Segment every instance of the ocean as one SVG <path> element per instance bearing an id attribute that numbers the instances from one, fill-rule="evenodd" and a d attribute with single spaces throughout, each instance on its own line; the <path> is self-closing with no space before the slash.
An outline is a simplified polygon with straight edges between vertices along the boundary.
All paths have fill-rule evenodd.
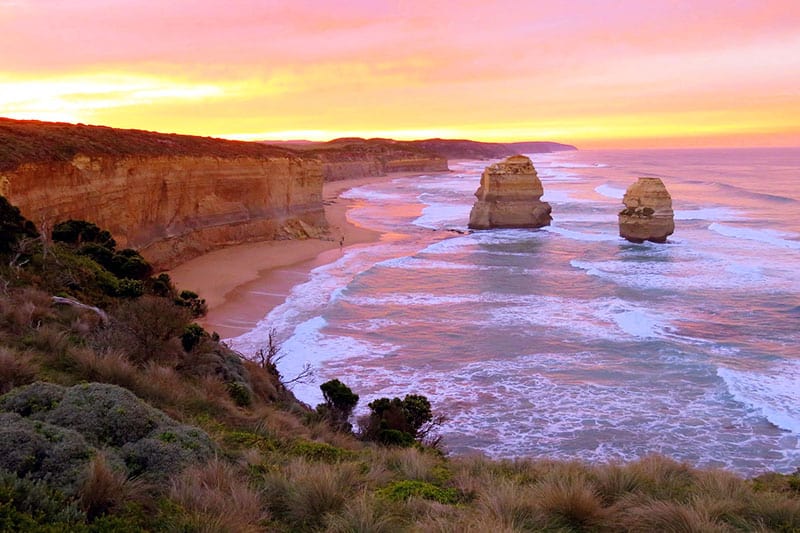
<path id="1" fill-rule="evenodd" d="M 337 377 L 361 396 L 360 413 L 376 397 L 423 393 L 448 420 L 440 430 L 450 453 L 482 453 L 492 457 L 528 457 L 598 461 L 631 460 L 656 452 L 699 467 L 720 467 L 748 476 L 769 470 L 792 473 L 800 463 L 800 149 L 690 149 L 682 150 L 584 151 L 530 154 L 553 209 L 553 223 L 547 229 L 467 231 L 468 216 L 486 161 L 451 161 L 452 173 L 403 178 L 356 188 L 344 193 L 356 205 L 347 213 L 351 222 L 383 232 L 379 243 L 347 247 L 337 261 L 318 268 L 251 331 L 227 342 L 247 355 L 262 346 L 269 330 L 275 327 L 282 345 L 281 373 L 292 378 L 306 362 L 314 365 L 314 380 L 292 388 L 300 399 L 314 406 L 322 400 L 318 384 Z M 666 244 L 632 244 L 618 237 L 617 216 L 624 190 L 639 177 L 661 177 L 673 198 L 676 230 Z"/>

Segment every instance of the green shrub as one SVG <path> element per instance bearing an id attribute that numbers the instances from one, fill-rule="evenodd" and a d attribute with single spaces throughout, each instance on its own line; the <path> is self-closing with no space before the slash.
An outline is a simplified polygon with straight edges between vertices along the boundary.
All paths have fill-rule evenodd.
<path id="1" fill-rule="evenodd" d="M 240 383 L 233 382 L 225 384 L 229 394 L 238 407 L 246 407 L 251 405 L 252 401 L 252 396 L 249 389 Z"/>
<path id="2" fill-rule="evenodd" d="M 34 238 L 39 236 L 34 224 L 21 215 L 20 210 L 15 206 L 11 205 L 5 197 L 0 194 L 0 254 L 6 254 L 10 253 L 18 242 L 25 237 Z"/>
<path id="3" fill-rule="evenodd" d="M 355 456 L 354 452 L 325 443 L 312 441 L 303 440 L 295 443 L 291 448 L 291 454 L 301 456 L 309 460 L 333 463 L 354 458 Z"/>
<path id="4" fill-rule="evenodd" d="M 34 416 L 42 412 L 48 412 L 57 407 L 62 400 L 66 392 L 66 388 L 58 385 L 44 382 L 37 382 L 32 384 L 14 389 L 0 398 L 0 411 L 12 412 L 24 417 Z"/>
<path id="5" fill-rule="evenodd" d="M 352 391 L 349 387 L 337 379 L 334 379 L 319 385 L 326 403 L 317 406 L 317 412 L 330 422 L 332 427 L 345 431 L 351 431 L 352 427 L 348 421 L 359 400 L 359 396 Z"/>
<path id="6" fill-rule="evenodd" d="M 362 433 L 363 438 L 389 445 L 407 446 L 413 444 L 415 440 L 424 437 L 424 426 L 433 419 L 430 403 L 426 397 L 419 395 L 406 395 L 404 399 L 396 398 L 380 398 L 368 404 L 371 412 L 365 421 Z"/>
<path id="7" fill-rule="evenodd" d="M 0 469 L 12 472 L 21 477 L 44 481 L 71 495 L 77 490 L 78 480 L 86 468 L 92 455 L 95 451 L 79 433 L 43 422 L 24 418 L 15 413 L 0 413 Z"/>
<path id="8" fill-rule="evenodd" d="M 23 479 L 11 472 L 0 470 L 0 531 L 69 531 L 84 521 L 85 515 L 80 511 L 75 503 L 43 482 L 30 479 Z M 35 526 L 47 526 L 47 528 L 41 528 Z"/>
<path id="9" fill-rule="evenodd" d="M 411 480 L 403 480 L 394 482 L 376 492 L 378 496 L 394 502 L 404 501 L 412 497 L 420 498 L 444 504 L 455 504 L 461 501 L 462 497 L 456 489 L 452 488 L 443 488 L 427 482 Z"/>
<path id="10" fill-rule="evenodd" d="M 80 245 L 84 243 L 95 243 L 112 250 L 116 248 L 116 243 L 109 232 L 101 229 L 95 224 L 87 221 L 70 219 L 55 225 L 52 231 L 52 240 L 74 245 Z"/>

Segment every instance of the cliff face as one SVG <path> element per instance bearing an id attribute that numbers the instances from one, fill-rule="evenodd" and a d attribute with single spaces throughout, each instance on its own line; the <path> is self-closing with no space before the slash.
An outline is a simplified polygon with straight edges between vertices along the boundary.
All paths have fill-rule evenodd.
<path id="1" fill-rule="evenodd" d="M 671 197 L 660 178 L 639 178 L 637 182 L 631 185 L 627 190 L 622 200 L 626 207 L 618 215 L 620 236 L 632 242 L 639 243 L 646 241 L 662 243 L 674 232 L 674 216 Z"/>
<path id="2" fill-rule="evenodd" d="M 23 164 L 0 173 L 0 192 L 20 208 L 24 215 L 41 227 L 71 218 L 87 220 L 111 231 L 119 246 L 136 248 L 158 268 L 169 268 L 187 259 L 223 245 L 248 241 L 313 236 L 326 229 L 322 200 L 322 170 L 319 162 L 290 155 L 231 157 L 201 156 L 98 155 L 90 156 L 78 154 L 68 161 L 47 161 Z"/>
<path id="3" fill-rule="evenodd" d="M 482 174 L 480 187 L 475 194 L 477 199 L 470 213 L 469 227 L 473 229 L 506 228 L 536 228 L 549 225 L 551 220 L 551 205 L 540 200 L 543 193 L 543 186 L 530 159 L 524 156 L 516 155 L 498 163 L 488 166 Z"/>

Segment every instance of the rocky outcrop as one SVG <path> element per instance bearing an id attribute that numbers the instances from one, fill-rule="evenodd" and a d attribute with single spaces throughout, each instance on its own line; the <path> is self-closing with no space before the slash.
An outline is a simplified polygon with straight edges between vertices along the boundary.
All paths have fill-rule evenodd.
<path id="1" fill-rule="evenodd" d="M 242 158 L 228 159 L 206 156 L 133 156 L 123 157 L 78 155 L 68 162 L 23 164 L 13 171 L 2 173 L 0 191 L 38 226 L 52 228 L 55 223 L 69 219 L 88 220 L 110 231 L 121 248 L 135 248 L 157 267 L 168 268 L 190 258 L 223 245 L 250 241 L 298 237 L 298 229 L 313 236 L 326 228 L 322 199 L 322 174 L 319 162 L 296 157 Z"/>
<path id="2" fill-rule="evenodd" d="M 156 267 L 166 269 L 190 258 L 224 245 L 261 240 L 315 237 L 327 229 L 322 200 L 322 165 L 318 158 L 281 148 L 216 139 L 90 126 L 0 119 L 0 193 L 19 208 L 24 216 L 46 231 L 58 222 L 70 219 L 88 220 L 111 232 L 120 248 L 135 248 Z"/>
<path id="3" fill-rule="evenodd" d="M 530 159 L 520 155 L 514 155 L 501 162 L 490 165 L 483 172 L 480 186 L 475 195 L 477 199 L 470 212 L 469 228 L 476 229 L 503 228 L 536 228 L 549 225 L 551 221 L 551 205 L 540 200 L 543 193 L 543 186 Z"/>
<path id="4" fill-rule="evenodd" d="M 661 179 L 642 177 L 628 188 L 623 199 L 625 207 L 618 215 L 620 236 L 634 243 L 640 243 L 647 241 L 662 243 L 674 232 L 674 216 L 671 197 Z"/>

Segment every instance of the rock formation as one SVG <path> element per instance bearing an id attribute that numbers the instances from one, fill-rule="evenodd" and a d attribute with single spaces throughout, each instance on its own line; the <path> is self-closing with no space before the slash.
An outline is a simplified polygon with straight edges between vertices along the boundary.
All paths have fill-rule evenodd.
<path id="1" fill-rule="evenodd" d="M 642 177 L 628 188 L 623 199 L 625 207 L 618 215 L 620 236 L 632 242 L 639 243 L 646 241 L 661 243 L 665 242 L 667 237 L 674 232 L 674 218 L 671 197 L 661 179 Z"/>
<path id="2" fill-rule="evenodd" d="M 53 227 L 55 223 L 69 219 L 88 220 L 110 231 L 121 248 L 134 248 L 158 268 L 168 268 L 195 256 L 224 245 L 250 241 L 298 237 L 299 228 L 312 238 L 327 227 L 322 202 L 322 173 L 320 162 L 290 156 L 223 158 L 208 156 L 88 156 L 80 154 L 65 162 L 25 163 L 12 171 L 0 172 L 0 192 L 19 208 L 24 215 L 39 226 Z"/>
<path id="3" fill-rule="evenodd" d="M 487 167 L 482 174 L 480 186 L 475 194 L 477 199 L 470 212 L 469 228 L 476 229 L 503 228 L 536 228 L 549 225 L 551 221 L 551 205 L 540 200 L 543 193 L 542 184 L 530 159 L 521 155 L 516 155 Z"/>

